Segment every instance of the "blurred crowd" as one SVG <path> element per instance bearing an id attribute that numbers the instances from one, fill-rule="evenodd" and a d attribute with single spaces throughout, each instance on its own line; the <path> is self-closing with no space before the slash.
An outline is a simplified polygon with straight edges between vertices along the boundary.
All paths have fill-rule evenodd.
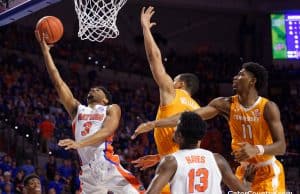
<path id="1" fill-rule="evenodd" d="M 9 27 L 0 30 L 0 124 L 0 149 L 4 152 L 0 160 L 0 190 L 4 193 L 19 193 L 22 189 L 22 180 L 26 174 L 35 172 L 41 176 L 43 189 L 47 193 L 77 193 L 79 186 L 79 168 L 76 151 L 66 151 L 57 146 L 57 140 L 67 138 L 72 138 L 70 118 L 58 100 L 56 92 L 52 85 L 43 63 L 38 45 L 31 30 L 22 29 L 22 34 L 18 26 Z M 63 78 L 70 87 L 75 97 L 84 104 L 89 87 L 100 84 L 108 88 L 112 94 L 114 103 L 120 104 L 122 111 L 122 116 L 119 128 L 115 135 L 113 144 L 115 151 L 120 157 L 123 166 L 137 176 L 147 187 L 153 177 L 155 167 L 142 172 L 131 165 L 131 161 L 141 156 L 157 153 L 152 134 L 145 134 L 133 141 L 129 138 L 136 126 L 143 121 L 155 119 L 159 98 L 157 88 L 142 84 L 134 88 L 119 81 L 103 80 L 97 77 L 98 66 L 120 72 L 125 72 L 147 76 L 151 76 L 145 56 L 141 56 L 131 52 L 124 46 L 117 46 L 108 41 L 102 44 L 93 44 L 83 41 L 62 40 L 52 51 L 55 60 L 63 60 L 66 64 L 56 63 Z M 299 184 L 300 174 L 298 166 L 300 150 L 300 89 L 299 81 L 300 70 L 291 66 L 280 68 L 273 66 L 268 66 L 270 73 L 270 81 L 268 89 L 268 97 L 276 102 L 279 106 L 284 126 L 287 143 L 287 154 L 279 158 L 284 164 L 286 171 L 297 169 L 296 175 L 297 179 L 292 178 L 287 174 L 288 189 L 300 192 Z M 189 56 L 181 56 L 171 51 L 165 59 L 166 70 L 173 76 L 178 73 L 187 72 L 193 72 L 197 74 L 201 82 L 200 89 L 195 98 L 203 106 L 213 98 L 220 95 L 220 83 L 226 83 L 231 81 L 233 76 L 239 69 L 242 62 L 238 55 L 213 52 L 193 53 Z M 230 134 L 225 119 L 219 117 L 209 122 L 209 130 L 204 139 L 201 146 L 224 155 L 235 166 L 230 155 Z M 22 142 L 17 141 L 17 136 L 21 136 L 27 142 L 32 145 L 36 153 L 49 155 L 47 165 L 41 166 L 37 163 L 32 154 L 24 156 L 20 149 Z M 84 73 L 80 71 L 86 66 L 95 67 L 94 71 Z M 63 158 L 63 163 L 59 166 L 55 161 L 59 158 Z M 38 56 L 40 60 L 36 61 L 29 57 L 33 55 Z M 7 130 L 12 131 L 9 138 Z M 18 54 L 9 51 L 18 51 Z"/>

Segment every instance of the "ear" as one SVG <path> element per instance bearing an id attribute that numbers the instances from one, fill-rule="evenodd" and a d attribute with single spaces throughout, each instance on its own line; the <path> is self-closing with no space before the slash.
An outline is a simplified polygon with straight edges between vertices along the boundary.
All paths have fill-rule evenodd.
<path id="1" fill-rule="evenodd" d="M 255 85 L 257 80 L 254 76 L 253 78 L 251 78 L 250 82 L 254 87 Z"/>
<path id="2" fill-rule="evenodd" d="M 184 88 L 185 88 L 185 82 L 184 81 L 180 81 L 179 84 L 179 85 L 181 89 Z"/>

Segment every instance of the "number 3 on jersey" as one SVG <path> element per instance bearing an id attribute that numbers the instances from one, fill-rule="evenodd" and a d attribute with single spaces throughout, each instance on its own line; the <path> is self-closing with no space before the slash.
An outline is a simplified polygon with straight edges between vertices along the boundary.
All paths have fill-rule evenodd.
<path id="1" fill-rule="evenodd" d="M 209 174 L 207 169 L 205 168 L 200 168 L 198 169 L 191 169 L 188 174 L 188 187 L 189 193 L 194 193 L 196 189 L 196 192 L 205 192 L 208 186 L 208 174 Z"/>
<path id="2" fill-rule="evenodd" d="M 90 129 L 92 126 L 92 122 L 88 121 L 90 122 L 85 122 L 83 125 L 83 130 L 81 131 L 81 135 L 84 136 L 86 136 L 88 133 L 89 135 Z"/>

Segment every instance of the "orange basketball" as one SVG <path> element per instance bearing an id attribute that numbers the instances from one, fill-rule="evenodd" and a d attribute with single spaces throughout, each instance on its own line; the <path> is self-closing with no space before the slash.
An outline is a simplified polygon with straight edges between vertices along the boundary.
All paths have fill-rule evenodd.
<path id="1" fill-rule="evenodd" d="M 63 26 L 62 22 L 56 17 L 52 16 L 45 16 L 38 21 L 36 25 L 36 30 L 38 30 L 40 35 L 45 34 L 45 40 L 47 44 L 52 44 L 60 40 L 63 34 L 64 29 Z"/>

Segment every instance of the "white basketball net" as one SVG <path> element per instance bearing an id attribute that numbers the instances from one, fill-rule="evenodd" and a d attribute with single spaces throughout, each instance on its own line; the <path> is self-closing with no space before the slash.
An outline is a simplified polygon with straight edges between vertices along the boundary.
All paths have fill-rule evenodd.
<path id="1" fill-rule="evenodd" d="M 83 40 L 87 39 L 91 41 L 95 41 L 102 42 L 106 38 L 115 38 L 120 34 L 116 25 L 117 16 L 119 11 L 123 6 L 127 0 L 74 0 L 75 4 L 75 8 L 79 21 L 79 27 L 78 36 Z"/>

